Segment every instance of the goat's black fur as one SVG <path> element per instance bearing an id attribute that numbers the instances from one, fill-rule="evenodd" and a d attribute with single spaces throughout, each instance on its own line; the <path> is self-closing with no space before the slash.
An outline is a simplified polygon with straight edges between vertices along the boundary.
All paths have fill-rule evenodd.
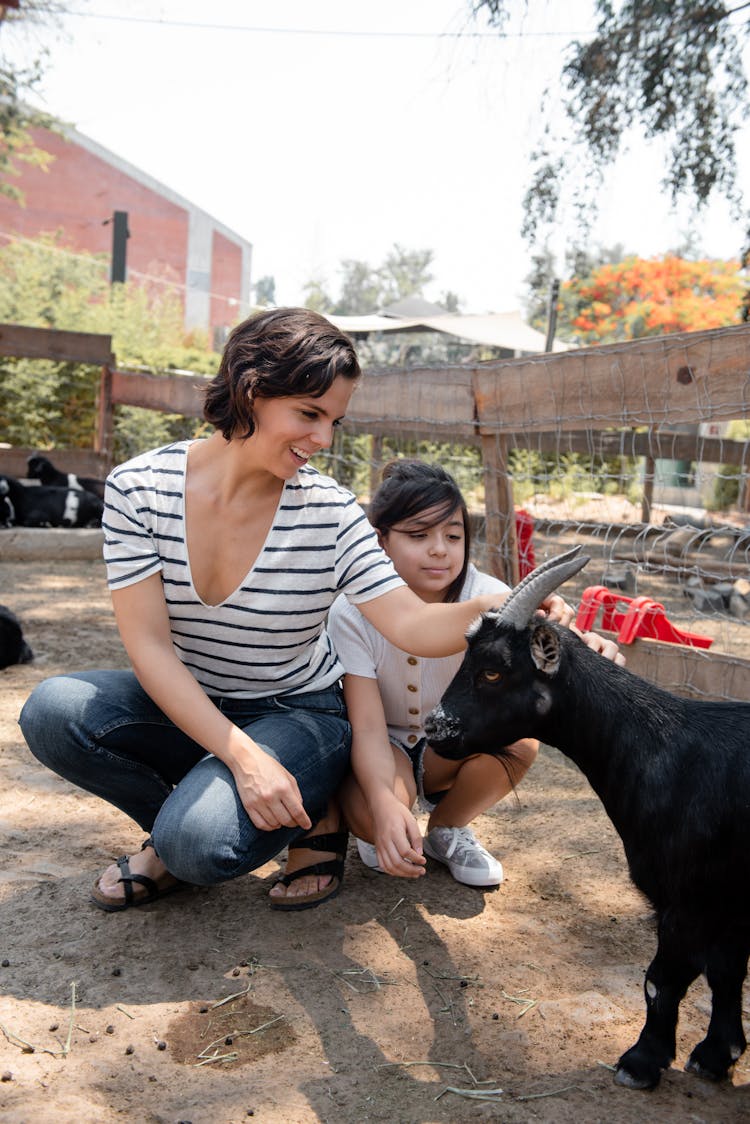
<path id="1" fill-rule="evenodd" d="M 16 664 L 29 662 L 34 658 L 33 653 L 23 636 L 21 625 L 14 613 L 4 605 L 0 605 L 0 669 Z"/>
<path id="2" fill-rule="evenodd" d="M 620 1084 L 640 1088 L 653 1088 L 675 1057 L 675 1035 L 679 1005 L 690 983 L 704 971 L 713 995 L 712 1014 L 706 1038 L 693 1050 L 686 1068 L 715 1081 L 727 1077 L 747 1045 L 742 1024 L 742 991 L 750 949 L 750 704 L 686 700 L 658 688 L 590 650 L 574 633 L 537 618 L 520 630 L 488 614 L 470 634 L 464 663 L 426 724 L 428 743 L 441 755 L 456 759 L 480 752 L 502 755 L 501 747 L 530 736 L 559 748 L 583 770 L 622 839 L 633 883 L 653 902 L 658 918 L 658 949 L 645 977 L 647 1020 L 637 1043 L 620 1058 L 615 1076 Z"/>
<path id="3" fill-rule="evenodd" d="M 87 477 L 61 471 L 55 467 L 49 459 L 41 455 L 32 455 L 27 460 L 27 473 L 29 478 L 38 479 L 42 485 L 70 488 L 80 488 L 104 499 L 105 483 L 103 479 Z"/>
<path id="4" fill-rule="evenodd" d="M 48 487 L 41 485 L 26 485 L 13 477 L 0 475 L 0 525 L 8 526 L 41 527 L 97 527 L 101 525 L 104 503 L 96 496 L 84 490 L 65 487 Z"/>

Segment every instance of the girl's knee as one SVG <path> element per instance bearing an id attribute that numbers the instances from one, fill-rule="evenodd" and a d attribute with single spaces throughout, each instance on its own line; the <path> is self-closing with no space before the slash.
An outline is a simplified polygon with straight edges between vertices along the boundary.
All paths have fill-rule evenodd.
<path id="1" fill-rule="evenodd" d="M 522 739 L 513 744 L 506 749 L 506 756 L 511 759 L 517 769 L 521 771 L 521 775 L 527 771 L 536 759 L 539 749 L 539 740 L 527 738 Z"/>

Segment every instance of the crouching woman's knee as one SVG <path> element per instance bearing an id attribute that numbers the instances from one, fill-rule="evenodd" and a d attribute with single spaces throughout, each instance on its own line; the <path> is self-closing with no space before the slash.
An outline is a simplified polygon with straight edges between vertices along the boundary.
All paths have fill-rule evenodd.
<path id="1" fill-rule="evenodd" d="M 71 742 L 76 742 L 76 722 L 74 716 L 78 708 L 78 684 L 68 676 L 59 676 L 42 681 L 33 691 L 24 704 L 19 717 L 20 728 L 32 754 L 42 763 L 54 769 L 57 762 L 69 752 Z"/>
<path id="2" fill-rule="evenodd" d="M 281 832 L 263 832 L 254 827 L 241 803 L 229 769 L 215 758 L 207 757 L 196 766 L 175 788 L 161 807 L 151 832 L 156 852 L 171 873 L 181 880 L 197 885 L 215 885 L 238 877 L 260 866 L 283 848 L 288 839 L 275 839 Z"/>

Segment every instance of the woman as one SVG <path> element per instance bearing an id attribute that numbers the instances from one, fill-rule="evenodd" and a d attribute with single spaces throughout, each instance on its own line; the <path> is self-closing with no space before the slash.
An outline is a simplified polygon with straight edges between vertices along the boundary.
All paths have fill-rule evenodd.
<path id="1" fill-rule="evenodd" d="M 340 597 L 332 608 L 327 628 L 345 670 L 344 693 L 352 729 L 352 772 L 342 787 L 341 800 L 344 816 L 356 836 L 361 857 L 369 867 L 396 876 L 419 877 L 425 873 L 425 854 L 445 864 L 457 881 L 477 887 L 496 887 L 503 879 L 502 864 L 480 844 L 468 824 L 514 789 L 536 757 L 539 743 L 529 738 L 504 748 L 502 756 L 478 755 L 457 762 L 440 758 L 425 742 L 423 722 L 456 674 L 462 655 L 420 660 L 413 639 L 404 649 L 378 633 L 358 606 Z M 501 601 L 509 587 L 470 564 L 471 530 L 466 504 L 455 480 L 440 466 L 400 459 L 385 467 L 382 482 L 372 499 L 369 515 L 381 545 L 412 592 L 429 604 L 463 603 L 483 593 Z M 418 793 L 430 811 L 424 841 L 411 809 Z M 588 642 L 611 658 L 618 658 L 616 646 L 591 633 Z"/>
<path id="2" fill-rule="evenodd" d="M 254 315 L 233 330 L 205 398 L 204 417 L 216 428 L 208 439 L 180 442 L 136 457 L 113 471 L 107 481 L 104 523 L 107 572 L 117 626 L 132 667 L 131 671 L 93 671 L 57 677 L 39 684 L 22 710 L 21 725 L 32 752 L 55 772 L 122 809 L 149 834 L 140 851 L 111 865 L 93 885 L 94 904 L 111 912 L 150 902 L 187 884 L 212 885 L 256 869 L 290 846 L 288 871 L 271 892 L 274 908 L 307 908 L 335 895 L 341 884 L 346 837 L 327 803 L 347 770 L 351 737 L 339 684 L 342 670 L 324 628 L 327 611 L 339 590 L 361 607 L 366 619 L 398 646 L 418 634 L 420 656 L 459 652 L 470 619 L 497 601 L 491 595 L 465 604 L 425 605 L 400 579 L 352 494 L 308 465 L 309 459 L 329 446 L 361 373 L 351 340 L 311 310 L 281 308 Z M 570 613 L 560 598 L 551 598 L 550 615 L 565 618 Z"/>

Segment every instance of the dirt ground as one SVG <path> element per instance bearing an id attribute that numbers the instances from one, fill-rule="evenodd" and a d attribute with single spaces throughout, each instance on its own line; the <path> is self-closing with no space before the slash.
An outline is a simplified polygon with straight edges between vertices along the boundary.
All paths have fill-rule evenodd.
<path id="1" fill-rule="evenodd" d="M 513 799 L 479 818 L 477 834 L 503 860 L 507 879 L 497 892 L 484 894 L 459 885 L 436 863 L 416 885 L 368 872 L 351 843 L 343 892 L 315 911 L 286 915 L 270 912 L 265 897 L 278 863 L 221 888 L 192 890 L 123 914 L 106 915 L 87 903 L 90 883 L 112 858 L 139 846 L 142 835 L 122 814 L 50 775 L 29 756 L 15 722 L 22 703 L 35 684 L 53 673 L 95 666 L 125 666 L 99 562 L 0 563 L 0 600 L 18 612 L 37 657 L 32 664 L 0 671 L 0 819 L 5 834 L 0 875 L 0 1119 L 6 1124 L 113 1122 L 236 1124 L 249 1118 L 275 1124 L 472 1121 L 535 1122 L 730 1122 L 750 1119 L 750 1056 L 740 1060 L 732 1082 L 717 1087 L 681 1071 L 691 1048 L 706 1033 L 708 994 L 702 981 L 691 989 L 682 1007 L 676 1064 L 653 1093 L 629 1092 L 613 1085 L 611 1067 L 639 1033 L 643 1018 L 642 977 L 656 945 L 650 908 L 629 883 L 620 842 L 583 776 L 554 751 L 545 749 Z"/>

